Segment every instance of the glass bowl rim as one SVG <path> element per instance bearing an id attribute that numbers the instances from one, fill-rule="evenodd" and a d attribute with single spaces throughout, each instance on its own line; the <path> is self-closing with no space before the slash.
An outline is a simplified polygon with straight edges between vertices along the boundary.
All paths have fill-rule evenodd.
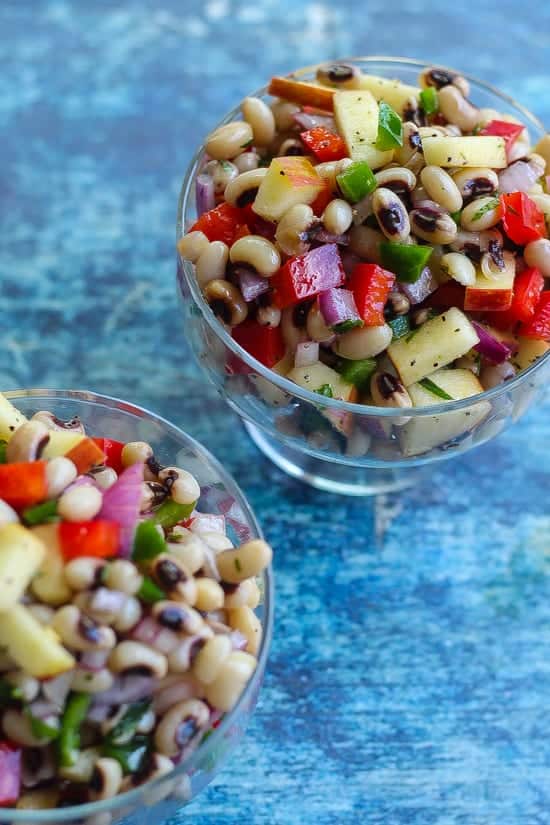
<path id="1" fill-rule="evenodd" d="M 381 417 L 389 419 L 402 416 L 402 410 L 395 408 L 386 408 L 329 398 L 306 389 L 268 368 L 251 355 L 233 339 L 228 331 L 216 317 L 204 299 L 194 273 L 194 266 L 188 261 L 184 260 L 176 253 L 193 300 L 212 332 L 220 339 L 227 349 L 239 358 L 256 373 L 286 393 L 316 405 L 361 416 Z M 483 392 L 466 398 L 407 410 L 407 417 L 418 418 L 463 410 L 479 403 L 495 399 L 518 387 L 531 377 L 550 361 L 550 349 L 526 369 L 521 371 L 512 379 Z M 297 77 L 310 74 L 320 67 L 337 62 L 363 64 L 387 64 L 387 69 L 405 67 L 421 70 L 430 66 L 447 67 L 422 61 L 417 59 L 385 56 L 363 56 L 341 58 L 325 61 L 290 72 L 288 76 Z M 177 210 L 176 242 L 184 235 L 184 213 L 192 194 L 192 187 L 204 154 L 204 144 L 202 144 L 192 158 L 187 168 L 180 191 Z M 450 69 L 466 78 L 473 86 L 485 91 L 518 110 L 532 127 L 544 135 L 544 126 L 540 120 L 515 99 L 488 83 L 459 70 Z M 227 122 L 241 113 L 238 105 L 228 111 L 214 128 Z M 268 94 L 266 85 L 250 95 L 259 96 Z M 178 289 L 182 288 L 178 267 Z"/>
<path id="2" fill-rule="evenodd" d="M 172 772 L 139 786 L 135 789 L 106 800 L 52 809 L 30 810 L 11 808 L 0 808 L 0 823 L 58 823 L 109 812 L 140 803 L 147 794 L 193 769 L 198 761 L 208 757 L 213 752 L 260 684 L 264 674 L 272 639 L 274 620 L 274 577 L 271 565 L 262 573 L 265 617 L 262 623 L 263 633 L 255 671 L 234 708 L 224 716 L 218 727 L 213 729 L 207 740 L 194 751 L 186 761 L 174 767 Z M 263 532 L 245 495 L 233 478 L 215 457 L 199 442 L 168 420 L 145 408 L 112 396 L 108 396 L 85 390 L 64 390 L 40 388 L 1 391 L 3 395 L 16 405 L 19 398 L 39 398 L 96 404 L 114 411 L 128 412 L 138 418 L 149 420 L 184 442 L 202 457 L 215 469 L 224 485 L 240 506 L 248 522 L 259 538 L 263 538 Z"/>

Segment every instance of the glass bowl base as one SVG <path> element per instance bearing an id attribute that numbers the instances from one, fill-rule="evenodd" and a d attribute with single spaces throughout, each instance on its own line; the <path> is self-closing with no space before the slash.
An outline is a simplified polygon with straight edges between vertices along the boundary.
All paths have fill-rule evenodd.
<path id="1" fill-rule="evenodd" d="M 383 468 L 356 466 L 320 459 L 293 448 L 269 435 L 261 429 L 248 421 L 242 421 L 253 442 L 266 457 L 285 473 L 317 489 L 348 496 L 368 496 L 398 491 L 408 488 L 418 482 L 421 476 L 426 475 L 427 467 Z"/>

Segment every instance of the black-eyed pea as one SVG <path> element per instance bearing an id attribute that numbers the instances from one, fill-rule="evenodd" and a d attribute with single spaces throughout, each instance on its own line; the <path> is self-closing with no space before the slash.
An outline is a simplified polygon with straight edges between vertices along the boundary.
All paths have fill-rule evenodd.
<path id="1" fill-rule="evenodd" d="M 156 748 L 159 753 L 172 758 L 177 756 L 182 750 L 190 745 L 207 727 L 210 716 L 209 707 L 199 699 L 190 699 L 175 705 L 163 716 L 156 729 L 154 739 Z"/>
<path id="2" fill-rule="evenodd" d="M 501 275 L 503 270 L 506 266 L 506 257 L 510 256 L 510 253 L 504 253 L 501 260 L 493 254 L 488 252 L 484 252 L 481 257 L 480 264 L 480 270 L 484 277 L 490 280 L 492 279 L 496 279 Z M 512 264 L 515 270 L 515 264 L 512 256 Z"/>
<path id="3" fill-rule="evenodd" d="M 391 190 L 400 197 L 404 197 L 415 189 L 417 181 L 416 175 L 409 168 L 398 166 L 389 166 L 375 173 L 375 178 L 379 187 L 383 187 Z"/>
<path id="4" fill-rule="evenodd" d="M 225 595 L 224 602 L 224 608 L 227 610 L 235 609 L 246 605 L 253 606 L 249 603 L 255 598 L 255 588 L 259 592 L 255 579 L 251 578 L 244 580 L 238 584 L 232 584 L 224 583 L 223 587 Z"/>
<path id="5" fill-rule="evenodd" d="M 191 668 L 195 658 L 204 645 L 206 641 L 214 636 L 214 631 L 205 624 L 199 634 L 187 636 L 172 650 L 168 656 L 168 666 L 170 674 L 187 674 Z"/>
<path id="6" fill-rule="evenodd" d="M 188 536 L 183 536 L 177 541 L 168 541 L 168 549 L 171 555 L 177 558 L 191 574 L 194 574 L 203 567 L 205 556 L 205 544 L 199 535 L 194 534 L 189 531 Z"/>
<path id="7" fill-rule="evenodd" d="M 542 156 L 546 163 L 546 169 L 550 171 L 550 134 L 545 134 L 539 141 L 535 147 L 535 152 Z"/>
<path id="8" fill-rule="evenodd" d="M 49 499 L 57 498 L 77 477 L 77 471 L 76 467 L 72 461 L 64 456 L 58 456 L 49 460 L 46 464 L 45 471 Z"/>
<path id="9" fill-rule="evenodd" d="M 119 633 L 127 632 L 137 625 L 142 616 L 142 609 L 141 604 L 137 598 L 133 596 L 128 596 L 112 624 L 114 629 Z"/>
<path id="10" fill-rule="evenodd" d="M 117 559 L 107 564 L 103 577 L 103 581 L 107 588 L 124 593 L 129 596 L 135 595 L 139 590 L 143 581 L 143 576 L 132 562 L 126 559 Z"/>
<path id="11" fill-rule="evenodd" d="M 344 358 L 352 360 L 359 360 L 374 357 L 384 351 L 388 347 L 391 342 L 393 335 L 391 327 L 387 324 L 383 325 L 353 329 L 337 337 L 332 347 L 336 354 Z"/>
<path id="12" fill-rule="evenodd" d="M 20 670 L 5 673 L 2 678 L 16 689 L 22 701 L 27 704 L 35 700 L 40 692 L 41 686 L 38 680 L 26 674 Z"/>
<path id="13" fill-rule="evenodd" d="M 388 408 L 410 409 L 414 406 L 408 392 L 400 380 L 390 373 L 377 371 L 373 374 L 370 384 L 370 389 L 373 402 L 378 406 Z M 392 423 L 397 426 L 402 426 L 410 421 L 410 417 L 403 417 L 392 419 Z"/>
<path id="14" fill-rule="evenodd" d="M 328 342 L 334 339 L 334 332 L 328 327 L 320 310 L 318 301 L 316 300 L 309 309 L 306 323 L 306 327 L 309 338 L 313 341 L 320 342 Z"/>
<path id="15" fill-rule="evenodd" d="M 244 264 L 250 266 L 261 276 L 267 278 L 275 274 L 281 265 L 281 260 L 280 255 L 276 247 L 267 239 L 258 235 L 247 235 L 234 242 L 230 249 L 229 256 L 232 263 L 237 264 Z"/>
<path id="16" fill-rule="evenodd" d="M 127 442 L 123 448 L 121 454 L 121 462 L 124 468 L 125 468 L 137 463 L 142 463 L 146 462 L 153 457 L 153 449 L 149 443 L 141 441 Z"/>
<path id="17" fill-rule="evenodd" d="M 415 123 L 408 121 L 403 124 L 403 141 L 402 146 L 396 148 L 394 152 L 394 160 L 399 164 L 404 165 L 416 155 L 420 153 L 421 147 L 421 138 L 418 127 Z"/>
<path id="18" fill-rule="evenodd" d="M 19 797 L 16 806 L 17 810 L 34 810 L 41 811 L 58 808 L 60 793 L 59 788 L 50 786 L 45 786 L 25 790 Z M 18 820 L 19 825 L 25 825 L 22 821 Z M 29 820 L 26 825 L 31 825 Z"/>
<path id="19" fill-rule="evenodd" d="M 116 635 L 111 628 L 101 626 L 80 611 L 76 605 L 69 604 L 58 609 L 52 619 L 51 626 L 59 636 L 66 647 L 76 651 L 109 650 L 116 645 Z"/>
<path id="20" fill-rule="evenodd" d="M 181 562 L 169 554 L 163 553 L 156 557 L 151 565 L 151 575 L 162 590 L 166 592 L 170 599 L 177 600 L 183 600 L 188 605 L 192 606 L 195 602 L 197 593 L 196 582 L 193 576 L 184 566 Z"/>
<path id="21" fill-rule="evenodd" d="M 465 203 L 477 197 L 493 195 L 496 193 L 499 183 L 498 176 L 494 170 L 486 167 L 465 167 L 452 173 L 453 180 L 457 187 Z"/>
<path id="22" fill-rule="evenodd" d="M 93 478 L 96 485 L 103 491 L 109 489 L 118 480 L 118 474 L 112 467 L 105 467 L 99 468 L 93 472 Z"/>
<path id="23" fill-rule="evenodd" d="M 267 305 L 258 307 L 256 315 L 256 319 L 259 324 L 266 327 L 275 328 L 280 326 L 282 314 L 280 309 L 272 305 Z"/>
<path id="24" fill-rule="evenodd" d="M 36 604 L 27 605 L 27 609 L 39 623 L 47 626 L 50 624 L 55 614 L 54 608 L 48 605 L 38 603 Z M 0 673 L 2 669 L 0 666 Z"/>
<path id="25" fill-rule="evenodd" d="M 223 125 L 214 130 L 207 138 L 205 144 L 205 152 L 211 158 L 217 160 L 231 160 L 242 152 L 253 140 L 253 130 L 249 123 L 245 121 L 234 121 L 234 122 Z"/>
<path id="26" fill-rule="evenodd" d="M 515 377 L 516 372 L 513 366 L 508 360 L 498 365 L 486 365 L 481 371 L 480 376 L 480 382 L 485 390 L 491 389 Z"/>
<path id="27" fill-rule="evenodd" d="M 73 764 L 69 766 L 60 766 L 59 771 L 59 776 L 63 779 L 73 782 L 82 783 L 88 783 L 91 779 L 94 767 L 100 755 L 97 748 L 89 747 L 91 748 L 84 748 L 79 751 Z"/>
<path id="28" fill-rule="evenodd" d="M 538 268 L 544 277 L 550 278 L 550 240 L 546 239 L 541 239 L 531 242 L 525 247 L 524 254 L 525 260 L 528 266 Z"/>
<path id="29" fill-rule="evenodd" d="M 47 426 L 38 420 L 30 420 L 22 424 L 15 430 L 8 443 L 6 449 L 6 461 L 10 463 L 13 462 L 27 462 L 37 460 L 50 439 L 49 430 Z"/>
<path id="30" fill-rule="evenodd" d="M 102 493 L 93 485 L 86 485 L 82 484 L 71 488 L 62 493 L 58 501 L 57 508 L 57 512 L 64 520 L 72 522 L 80 522 L 89 521 L 97 516 L 102 507 L 103 499 Z"/>
<path id="31" fill-rule="evenodd" d="M 341 235 L 347 232 L 352 223 L 353 217 L 352 208 L 348 202 L 340 198 L 335 198 L 328 203 L 322 215 L 321 219 L 327 232 L 336 235 Z"/>
<path id="32" fill-rule="evenodd" d="M 232 160 L 239 172 L 242 173 L 257 169 L 261 158 L 255 151 L 245 151 Z"/>
<path id="33" fill-rule="evenodd" d="M 351 158 L 344 158 L 336 161 L 328 161 L 317 164 L 315 167 L 317 174 L 322 178 L 327 181 L 332 191 L 338 191 L 337 176 L 339 174 L 352 164 Z"/>
<path id="34" fill-rule="evenodd" d="M 524 129 L 513 142 L 507 152 L 508 166 L 518 160 L 525 158 L 529 153 L 531 149 L 530 138 L 528 131 Z"/>
<path id="35" fill-rule="evenodd" d="M 464 131 L 472 131 L 479 121 L 479 109 L 466 99 L 459 89 L 454 85 L 447 85 L 442 88 L 439 93 L 439 109 L 447 121 L 455 124 Z"/>
<path id="36" fill-rule="evenodd" d="M 479 197 L 470 202 L 463 210 L 460 217 L 461 227 L 467 231 L 483 231 L 493 228 L 501 220 L 501 209 L 499 199 L 493 196 Z"/>
<path id="37" fill-rule="evenodd" d="M 198 534 L 216 554 L 222 551 L 232 549 L 234 546 L 229 537 L 223 533 L 211 531 L 203 531 Z"/>
<path id="38" fill-rule="evenodd" d="M 316 77 L 318 81 L 324 85 L 341 88 L 355 87 L 361 73 L 358 67 L 343 63 L 333 63 L 325 65 L 319 67 L 316 72 Z"/>
<path id="39" fill-rule="evenodd" d="M 48 738 L 36 736 L 33 732 L 30 719 L 26 714 L 14 708 L 9 708 L 3 713 L 2 720 L 2 729 L 5 736 L 9 740 L 19 745 L 27 747 L 42 747 L 49 742 Z M 48 722 L 52 727 L 57 726 L 59 719 L 47 719 Z"/>
<path id="40" fill-rule="evenodd" d="M 295 138 L 286 138 L 280 145 L 278 152 L 278 156 L 303 156 L 305 153 L 304 144 L 299 140 Z"/>
<path id="41" fill-rule="evenodd" d="M 272 556 L 272 549 L 263 539 L 254 539 L 234 549 L 226 550 L 220 553 L 216 559 L 218 570 L 223 581 L 237 583 L 257 575 L 261 572 L 270 564 Z"/>
<path id="42" fill-rule="evenodd" d="M 216 240 L 210 243 L 206 249 L 201 253 L 195 264 L 195 273 L 199 284 L 203 289 L 212 281 L 224 278 L 229 257 L 229 248 L 224 242 Z"/>
<path id="43" fill-rule="evenodd" d="M 275 118 L 272 110 L 262 99 L 255 97 L 246 97 L 241 104 L 241 110 L 245 121 L 249 123 L 252 128 L 254 144 L 261 147 L 269 145 L 275 136 L 276 129 Z"/>
<path id="44" fill-rule="evenodd" d="M 371 446 L 372 438 L 369 433 L 357 427 L 356 426 L 348 437 L 345 450 L 345 455 L 352 457 L 361 457 L 367 454 Z"/>
<path id="45" fill-rule="evenodd" d="M 247 642 L 246 651 L 256 656 L 260 648 L 262 637 L 262 626 L 260 621 L 252 609 L 246 605 L 238 608 L 228 611 L 228 621 L 231 628 L 240 632 L 246 638 Z"/>
<path id="46" fill-rule="evenodd" d="M 397 290 L 393 290 L 388 297 L 388 303 L 392 313 L 396 316 L 402 316 L 408 313 L 411 305 L 409 300 L 405 294 Z"/>
<path id="47" fill-rule="evenodd" d="M 253 202 L 261 184 L 268 171 L 266 167 L 259 167 L 240 174 L 228 184 L 224 193 L 224 198 L 226 202 L 239 207 L 243 207 Z"/>
<path id="48" fill-rule="evenodd" d="M 95 586 L 100 579 L 106 565 L 105 561 L 99 558 L 83 556 L 72 560 L 67 563 L 64 568 L 64 577 L 69 587 L 74 591 L 82 591 L 90 589 Z"/>
<path id="49" fill-rule="evenodd" d="M 303 204 L 296 204 L 285 212 L 278 224 L 275 235 L 275 239 L 280 249 L 287 255 L 296 255 L 304 253 L 309 249 L 310 243 L 308 239 L 307 233 L 318 221 L 309 205 Z"/>
<path id="50" fill-rule="evenodd" d="M 8 503 L 1 499 L 0 500 L 0 524 L 19 523 L 19 517 L 17 513 Z"/>
<path id="51" fill-rule="evenodd" d="M 200 611 L 208 612 L 222 608 L 224 605 L 224 591 L 218 582 L 208 577 L 203 576 L 195 579 L 197 590 L 197 594 L 195 604 L 195 608 Z"/>
<path id="52" fill-rule="evenodd" d="M 193 660 L 192 669 L 193 676 L 197 679 L 204 685 L 211 684 L 217 677 L 224 662 L 233 650 L 233 644 L 230 636 L 225 634 L 218 634 L 207 640 L 205 642 Z"/>
<path id="53" fill-rule="evenodd" d="M 210 242 L 206 235 L 200 231 L 192 231 L 182 236 L 177 243 L 177 248 L 179 253 L 183 259 L 196 263 L 200 256 L 208 247 Z"/>
<path id="54" fill-rule="evenodd" d="M 472 286 L 476 280 L 476 270 L 470 259 L 464 254 L 457 252 L 451 252 L 442 256 L 440 260 L 440 269 L 448 276 L 464 286 Z"/>
<path id="55" fill-rule="evenodd" d="M 283 100 L 275 100 L 271 105 L 271 109 L 273 113 L 277 130 L 280 132 L 286 131 L 296 126 L 294 115 L 300 112 L 300 107 L 293 103 Z"/>
<path id="56" fill-rule="evenodd" d="M 161 626 L 178 633 L 184 633 L 190 635 L 195 635 L 200 633 L 204 628 L 204 620 L 198 612 L 186 604 L 180 602 L 167 600 L 156 603 L 151 612 Z"/>
<path id="57" fill-rule="evenodd" d="M 107 667 L 97 671 L 90 671 L 79 668 L 75 668 L 73 679 L 71 686 L 72 690 L 84 693 L 97 694 L 108 690 L 114 685 L 114 676 Z"/>
<path id="58" fill-rule="evenodd" d="M 410 214 L 410 224 L 412 232 L 417 236 L 433 244 L 449 244 L 456 238 L 457 232 L 457 227 L 455 222 L 450 215 L 439 208 L 433 208 L 429 206 L 421 206 L 412 210 Z"/>
<path id="59" fill-rule="evenodd" d="M 165 656 L 147 645 L 133 641 L 127 640 L 119 643 L 112 651 L 109 657 L 108 664 L 113 673 L 121 675 L 135 673 L 161 679 L 167 674 L 168 669 L 167 660 Z"/>
<path id="60" fill-rule="evenodd" d="M 233 651 L 224 662 L 215 681 L 208 685 L 205 692 L 207 701 L 214 707 L 227 713 L 235 706 L 254 671 L 257 664 L 255 657 L 243 651 Z"/>
<path id="61" fill-rule="evenodd" d="M 421 182 L 430 198 L 451 213 L 456 212 L 462 208 L 463 200 L 462 196 L 453 178 L 443 169 L 437 166 L 430 165 L 423 168 L 420 175 Z"/>
<path id="62" fill-rule="evenodd" d="M 169 488 L 171 497 L 176 503 L 184 505 L 196 502 L 200 495 L 200 487 L 194 476 L 189 472 L 181 468 L 175 467 L 166 467 L 161 470 L 158 475 L 159 481 Z"/>
<path id="63" fill-rule="evenodd" d="M 308 340 L 308 335 L 305 326 L 297 322 L 295 307 L 288 307 L 281 312 L 281 330 L 283 339 L 287 348 L 292 351 L 296 348 L 297 344 Z"/>
<path id="64" fill-rule="evenodd" d="M 204 289 L 204 295 L 214 314 L 222 321 L 229 326 L 235 326 L 241 323 L 246 319 L 248 312 L 248 307 L 239 289 L 227 280 L 217 278 L 209 281 Z"/>
<path id="65" fill-rule="evenodd" d="M 132 774 L 124 778 L 121 788 L 122 792 L 130 790 L 138 785 L 145 784 L 168 774 L 174 770 L 174 763 L 170 758 L 159 753 L 152 753 L 146 760 L 139 773 Z M 161 801 L 167 794 L 166 783 L 161 783 L 155 787 L 155 791 L 147 793 L 147 802 L 149 806 L 153 805 L 157 802 Z"/>
<path id="66" fill-rule="evenodd" d="M 411 228 L 408 215 L 404 205 L 400 198 L 391 190 L 384 187 L 379 187 L 374 192 L 372 196 L 372 203 L 373 211 L 381 230 L 388 239 L 393 241 L 402 242 L 406 240 L 410 234 Z"/>
<path id="67" fill-rule="evenodd" d="M 385 236 L 379 231 L 367 226 L 358 225 L 352 227 L 349 234 L 349 247 L 350 251 L 362 258 L 376 263 L 380 263 L 380 253 L 379 248 L 380 242 L 385 241 Z"/>
<path id="68" fill-rule="evenodd" d="M 123 776 L 122 768 L 119 762 L 113 758 L 101 757 L 96 762 L 89 785 L 90 800 L 95 801 L 109 799 L 117 795 L 121 787 Z"/>

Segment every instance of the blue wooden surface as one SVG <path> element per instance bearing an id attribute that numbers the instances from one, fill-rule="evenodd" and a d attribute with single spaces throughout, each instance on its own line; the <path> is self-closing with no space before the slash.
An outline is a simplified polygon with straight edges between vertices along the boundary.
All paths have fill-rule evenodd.
<path id="1" fill-rule="evenodd" d="M 496 442 L 456 463 L 440 466 L 423 489 L 363 503 L 308 490 L 283 477 L 256 452 L 236 419 L 200 377 L 187 355 L 174 298 L 174 226 L 178 186 L 192 150 L 220 115 L 274 72 L 344 54 L 401 54 L 454 65 L 495 83 L 521 100 L 550 125 L 550 6 L 533 0 L 443 4 L 431 0 L 308 2 L 285 0 L 74 0 L 4 0 L 0 8 L 0 268 L 3 312 L 0 324 L 0 386 L 85 387 L 131 399 L 173 419 L 208 445 L 240 480 L 276 549 L 278 601 L 275 643 L 261 703 L 241 752 L 181 819 L 199 825 L 355 824 L 550 823 L 550 403 L 542 403 Z"/>

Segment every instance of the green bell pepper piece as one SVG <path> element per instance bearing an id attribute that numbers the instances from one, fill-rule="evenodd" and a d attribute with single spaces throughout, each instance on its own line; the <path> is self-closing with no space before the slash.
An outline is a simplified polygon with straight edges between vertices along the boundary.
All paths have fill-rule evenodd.
<path id="1" fill-rule="evenodd" d="M 333 398 L 333 390 L 330 384 L 326 383 L 317 388 L 314 392 L 325 397 Z"/>
<path id="2" fill-rule="evenodd" d="M 60 520 L 57 513 L 57 501 L 52 500 L 27 508 L 23 511 L 22 516 L 25 523 L 30 526 L 46 523 L 49 523 Z"/>
<path id="3" fill-rule="evenodd" d="M 392 340 L 397 340 L 410 332 L 410 322 L 407 315 L 402 315 L 388 321 L 388 324 L 392 330 L 393 336 Z"/>
<path id="4" fill-rule="evenodd" d="M 450 395 L 442 388 L 430 379 L 428 378 L 424 378 L 418 382 L 424 389 L 436 396 L 444 400 L 453 400 L 453 397 Z"/>
<path id="5" fill-rule="evenodd" d="M 426 115 L 430 115 L 436 113 L 439 109 L 439 102 L 437 90 L 433 87 L 429 87 L 422 90 L 419 96 L 421 105 Z"/>
<path id="6" fill-rule="evenodd" d="M 384 102 L 380 102 L 379 107 L 379 118 L 376 148 L 382 151 L 390 150 L 399 147 L 403 146 L 403 125 L 399 116 L 390 105 Z"/>
<path id="7" fill-rule="evenodd" d="M 60 728 L 48 724 L 41 719 L 33 716 L 27 707 L 24 712 L 28 719 L 30 724 L 32 735 L 39 739 L 52 741 L 58 738 L 60 734 Z"/>
<path id="8" fill-rule="evenodd" d="M 367 358 L 360 360 L 356 360 L 340 359 L 334 368 L 341 374 L 345 381 L 356 386 L 359 391 L 368 391 L 371 376 L 375 372 L 377 364 L 375 358 Z"/>
<path id="9" fill-rule="evenodd" d="M 108 742 L 105 742 L 101 750 L 103 756 L 115 759 L 119 763 L 125 775 L 135 773 L 140 770 L 139 769 L 150 747 L 150 738 L 145 735 L 140 737 L 135 737 L 132 741 L 122 745 L 115 745 Z"/>
<path id="10" fill-rule="evenodd" d="M 66 704 L 62 718 L 58 741 L 58 756 L 59 762 L 62 767 L 70 767 L 76 763 L 80 746 L 80 728 L 85 718 L 92 700 L 91 694 L 81 693 L 71 693 Z"/>
<path id="11" fill-rule="evenodd" d="M 171 527 L 190 516 L 194 509 L 196 502 L 189 504 L 179 504 L 171 499 L 166 499 L 160 506 L 147 520 L 151 525 L 160 525 L 163 527 Z"/>
<path id="12" fill-rule="evenodd" d="M 166 593 L 159 588 L 151 578 L 144 577 L 142 584 L 137 594 L 137 598 L 146 603 L 151 604 L 167 599 Z"/>
<path id="13" fill-rule="evenodd" d="M 351 203 L 356 203 L 366 196 L 376 188 L 377 182 L 373 172 L 366 161 L 356 161 L 351 164 L 344 170 L 336 176 L 337 183 L 343 196 Z"/>
<path id="14" fill-rule="evenodd" d="M 6 458 L 7 442 L 5 441 L 0 441 L 0 464 L 2 464 L 6 463 Z"/>
<path id="15" fill-rule="evenodd" d="M 131 704 L 126 712 L 120 720 L 111 731 L 106 739 L 106 744 L 117 746 L 128 744 L 135 736 L 139 724 L 151 706 L 151 702 L 147 699 Z"/>
<path id="16" fill-rule="evenodd" d="M 398 280 L 403 282 L 412 283 L 417 281 L 426 265 L 434 249 L 430 246 L 409 244 L 411 245 L 384 241 L 379 244 L 382 266 L 396 274 Z"/>
<path id="17" fill-rule="evenodd" d="M 152 521 L 148 520 L 140 523 L 137 527 L 134 538 L 132 560 L 137 563 L 150 561 L 167 550 L 166 542 L 157 529 L 155 525 Z"/>

